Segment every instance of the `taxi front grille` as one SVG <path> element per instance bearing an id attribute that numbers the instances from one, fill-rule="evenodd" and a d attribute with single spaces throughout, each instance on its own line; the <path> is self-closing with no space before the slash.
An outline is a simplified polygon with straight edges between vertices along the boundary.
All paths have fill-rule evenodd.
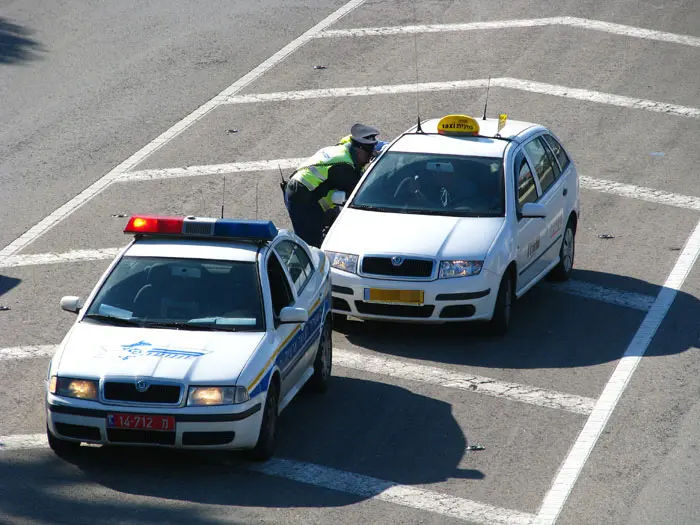
<path id="1" fill-rule="evenodd" d="M 427 278 L 431 276 L 433 271 L 433 261 L 420 259 L 403 258 L 398 262 L 395 258 L 392 262 L 392 257 L 365 257 L 362 262 L 362 273 L 367 274 L 402 277 L 410 277 Z"/>
<path id="2" fill-rule="evenodd" d="M 108 381 L 104 383 L 104 399 L 110 401 L 118 401 L 149 404 L 178 404 L 180 401 L 181 387 L 177 385 L 157 384 L 151 384 L 144 392 L 140 392 L 137 388 L 135 382 L 126 382 Z"/>

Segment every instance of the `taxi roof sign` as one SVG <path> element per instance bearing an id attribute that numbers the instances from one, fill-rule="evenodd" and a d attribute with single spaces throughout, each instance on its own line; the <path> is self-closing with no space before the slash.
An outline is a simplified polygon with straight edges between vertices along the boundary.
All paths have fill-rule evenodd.
<path id="1" fill-rule="evenodd" d="M 454 114 L 443 117 L 437 124 L 437 130 L 439 134 L 450 135 L 478 135 L 480 127 L 477 121 L 472 117 L 465 115 Z"/>

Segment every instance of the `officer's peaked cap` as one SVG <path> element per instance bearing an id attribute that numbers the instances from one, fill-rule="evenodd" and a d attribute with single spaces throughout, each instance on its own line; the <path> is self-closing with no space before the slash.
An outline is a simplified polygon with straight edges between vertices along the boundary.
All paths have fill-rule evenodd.
<path id="1" fill-rule="evenodd" d="M 370 146 L 376 145 L 377 141 L 377 135 L 381 134 L 376 128 L 358 123 L 351 127 L 351 139 L 359 145 Z"/>

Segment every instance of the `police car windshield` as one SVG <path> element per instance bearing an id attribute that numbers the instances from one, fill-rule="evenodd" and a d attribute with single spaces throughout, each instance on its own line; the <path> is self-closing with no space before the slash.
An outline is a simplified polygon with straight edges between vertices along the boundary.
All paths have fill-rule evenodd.
<path id="1" fill-rule="evenodd" d="M 348 207 L 383 212 L 470 217 L 499 217 L 505 215 L 505 194 L 502 158 L 497 158 L 418 153 L 387 152 L 377 163 L 364 181 Z"/>
<path id="2" fill-rule="evenodd" d="M 252 262 L 126 256 L 121 259 L 105 281 L 86 313 L 86 317 L 95 321 L 123 326 L 137 326 L 194 330 L 261 331 L 265 330 L 260 282 L 256 264 Z"/>

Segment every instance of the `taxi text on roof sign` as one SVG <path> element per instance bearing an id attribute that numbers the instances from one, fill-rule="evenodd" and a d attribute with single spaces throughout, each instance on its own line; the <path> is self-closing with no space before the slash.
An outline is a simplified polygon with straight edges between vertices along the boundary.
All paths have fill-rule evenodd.
<path id="1" fill-rule="evenodd" d="M 478 135 L 479 131 L 479 125 L 475 119 L 466 115 L 447 115 L 438 122 L 437 128 L 438 134 L 443 134 Z"/>

